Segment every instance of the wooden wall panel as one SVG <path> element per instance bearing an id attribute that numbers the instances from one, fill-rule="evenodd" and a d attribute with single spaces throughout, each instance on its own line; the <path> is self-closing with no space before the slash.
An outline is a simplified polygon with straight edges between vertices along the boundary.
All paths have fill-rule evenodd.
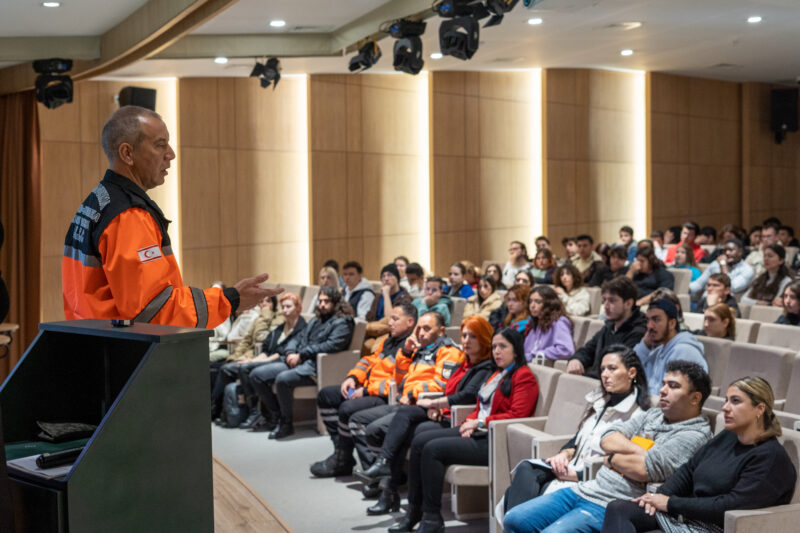
<path id="1" fill-rule="evenodd" d="M 252 79 L 189 78 L 179 81 L 181 144 L 181 219 L 183 226 L 183 249 L 186 255 L 183 268 L 184 282 L 205 288 L 217 279 L 231 284 L 244 277 L 267 271 L 274 282 L 307 283 L 307 235 L 303 219 L 306 215 L 308 203 L 300 183 L 306 158 L 306 125 L 304 121 L 304 78 L 285 78 L 277 91 L 265 91 Z"/>
<path id="2" fill-rule="evenodd" d="M 636 131 L 635 101 L 643 95 L 637 95 L 634 74 L 609 71 L 574 69 L 549 69 L 544 73 L 546 126 L 546 167 L 547 212 L 546 231 L 556 250 L 560 251 L 560 239 L 585 232 L 594 236 L 595 240 L 616 241 L 619 226 L 634 222 L 636 206 L 635 194 L 637 174 L 634 136 Z"/>

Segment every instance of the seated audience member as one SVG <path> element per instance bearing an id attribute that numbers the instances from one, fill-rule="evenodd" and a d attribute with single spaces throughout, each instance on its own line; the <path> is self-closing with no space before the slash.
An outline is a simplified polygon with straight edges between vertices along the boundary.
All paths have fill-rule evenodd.
<path id="1" fill-rule="evenodd" d="M 690 293 L 694 299 L 706 290 L 706 284 L 712 275 L 721 273 L 727 275 L 730 280 L 731 292 L 735 294 L 743 294 L 750 285 L 755 275 L 753 268 L 742 259 L 743 249 L 743 242 L 737 239 L 730 239 L 725 242 L 725 254 L 709 265 L 698 279 L 690 283 Z"/>
<path id="2" fill-rule="evenodd" d="M 369 515 L 382 514 L 399 509 L 398 487 L 406 481 L 405 466 L 408 448 L 413 438 L 424 431 L 451 427 L 450 407 L 454 405 L 470 405 L 476 402 L 478 389 L 494 370 L 491 346 L 493 330 L 487 320 L 474 316 L 465 319 L 461 325 L 461 344 L 465 359 L 459 367 L 449 372 L 443 397 L 418 399 L 414 405 L 401 405 L 397 410 L 388 427 L 382 432 L 375 431 L 372 424 L 366 429 L 366 439 L 371 448 L 380 448 L 375 462 L 359 476 L 369 482 L 389 478 L 381 486 L 381 494 L 377 504 L 367 509 Z"/>
<path id="3" fill-rule="evenodd" d="M 651 247 L 640 246 L 637 252 L 636 261 L 629 266 L 626 276 L 633 280 L 637 287 L 637 291 L 639 296 L 638 305 L 646 305 L 650 301 L 652 293 L 659 288 L 664 288 L 674 289 L 674 276 L 655 255 Z"/>
<path id="4" fill-rule="evenodd" d="M 314 477 L 331 477 L 351 474 L 355 461 L 352 454 L 355 446 L 349 426 L 350 417 L 357 412 L 387 403 L 390 388 L 389 383 L 394 378 L 396 357 L 414 330 L 417 320 L 417 309 L 408 302 L 394 307 L 390 310 L 389 327 L 389 335 L 384 339 L 376 343 L 376 350 L 371 354 L 363 358 L 350 370 L 340 386 L 333 385 L 322 388 L 317 395 L 317 403 L 320 415 L 334 446 L 334 453 L 326 459 L 315 463 L 309 468 Z"/>
<path id="5" fill-rule="evenodd" d="M 530 271 L 520 271 L 515 277 L 514 281 L 514 285 L 522 285 L 526 287 L 531 288 L 535 285 L 535 281 L 533 275 Z"/>
<path id="6" fill-rule="evenodd" d="M 353 309 L 344 301 L 340 291 L 333 287 L 321 287 L 318 297 L 318 305 L 311 320 L 291 348 L 284 361 L 271 363 L 270 368 L 260 367 L 250 372 L 250 380 L 253 388 L 267 412 L 267 418 L 279 418 L 278 426 L 269 434 L 269 439 L 279 439 L 293 434 L 293 389 L 299 386 L 316 385 L 317 353 L 336 353 L 348 348 L 351 341 L 354 329 Z M 282 365 L 284 369 L 277 371 L 273 366 Z M 274 383 L 276 393 L 271 392 Z"/>
<path id="7" fill-rule="evenodd" d="M 477 290 L 479 281 L 481 276 L 480 270 L 475 264 L 468 260 L 463 260 L 459 261 L 465 266 L 466 271 L 464 277 L 464 282 L 467 284 L 475 291 Z"/>
<path id="8" fill-rule="evenodd" d="M 553 361 L 570 357 L 575 351 L 572 332 L 573 326 L 558 295 L 553 288 L 546 286 L 537 286 L 531 291 L 528 302 L 531 319 L 527 329 L 524 343 L 526 359 L 529 363 L 535 359 L 539 362 L 544 363 L 548 360 Z"/>
<path id="9" fill-rule="evenodd" d="M 517 273 L 523 270 L 527 270 L 531 267 L 525 244 L 519 241 L 511 241 L 508 252 L 509 256 L 508 260 L 503 270 L 502 281 L 506 288 L 514 284 L 514 279 Z"/>
<path id="10" fill-rule="evenodd" d="M 212 410 L 217 409 L 221 404 L 225 388 L 228 384 L 236 381 L 239 376 L 239 364 L 252 361 L 257 345 L 261 344 L 270 332 L 284 323 L 284 317 L 278 308 L 277 297 L 266 297 L 259 302 L 259 314 L 243 337 L 236 346 L 235 351 L 226 358 L 225 363 L 219 368 L 212 393 Z"/>
<path id="11" fill-rule="evenodd" d="M 458 297 L 467 299 L 474 294 L 474 291 L 470 285 L 466 282 L 465 277 L 467 271 L 465 265 L 459 262 L 455 262 L 450 268 L 448 277 L 450 284 L 444 288 L 444 293 L 451 297 Z"/>
<path id="12" fill-rule="evenodd" d="M 536 252 L 538 252 L 544 249 L 550 249 L 551 247 L 550 241 L 548 237 L 543 235 L 536 238 L 535 240 Z"/>
<path id="13" fill-rule="evenodd" d="M 554 288 L 565 307 L 568 314 L 575 316 L 587 316 L 590 312 L 590 294 L 583 285 L 583 280 L 580 273 L 574 265 L 570 264 L 566 264 L 559 267 L 554 274 Z"/>
<path id="14" fill-rule="evenodd" d="M 776 321 L 778 324 L 793 325 L 800 325 L 800 281 L 794 281 L 785 288 L 783 294 L 783 306 L 784 312 Z"/>
<path id="15" fill-rule="evenodd" d="M 444 281 L 439 276 L 429 276 L 425 282 L 425 296 L 417 299 L 413 300 L 412 304 L 417 308 L 419 317 L 428 312 L 438 312 L 442 316 L 445 326 L 450 326 L 450 306 L 452 302 L 449 296 L 443 294 Z"/>
<path id="16" fill-rule="evenodd" d="M 725 248 L 724 243 L 730 239 L 738 239 L 743 231 L 734 224 L 726 224 L 722 226 L 720 233 L 721 238 L 720 238 L 714 251 L 705 255 L 699 263 L 707 264 L 713 262 L 721 255 L 725 255 Z"/>
<path id="17" fill-rule="evenodd" d="M 690 281 L 694 281 L 700 277 L 702 273 L 698 267 L 693 255 L 691 247 L 685 244 L 681 244 L 676 251 L 675 258 L 672 268 L 681 269 L 687 269 L 691 271 L 691 277 Z"/>
<path id="18" fill-rule="evenodd" d="M 328 286 L 340 290 L 339 277 L 337 271 L 331 266 L 323 266 L 319 273 L 318 280 L 318 284 L 320 288 Z M 308 312 L 313 312 L 317 309 L 319 293 L 312 299 Z M 338 269 L 338 262 L 337 267 Z"/>
<path id="19" fill-rule="evenodd" d="M 596 268 L 593 274 L 586 284 L 591 287 L 600 287 L 606 281 L 626 274 L 629 268 L 626 266 L 627 258 L 627 253 L 623 247 L 617 246 L 609 250 L 608 262 L 608 266 L 604 266 Z"/>
<path id="20" fill-rule="evenodd" d="M 400 255 L 395 258 L 393 262 L 398 269 L 400 282 L 400 286 L 407 291 L 409 290 L 407 287 L 409 284 L 407 277 L 407 269 L 409 265 L 409 260 L 406 256 Z"/>
<path id="21" fill-rule="evenodd" d="M 528 326 L 530 319 L 527 302 L 531 290 L 525 285 L 519 284 L 510 288 L 505 295 L 505 303 L 506 313 L 502 323 L 502 327 L 507 327 L 519 332 L 523 333 Z"/>
<path id="22" fill-rule="evenodd" d="M 711 226 L 705 226 L 700 229 L 696 238 L 695 242 L 700 245 L 712 245 L 716 244 L 717 233 L 715 228 Z"/>
<path id="23" fill-rule="evenodd" d="M 382 337 L 389 332 L 388 322 L 392 307 L 412 302 L 410 295 L 399 286 L 399 271 L 394 263 L 389 263 L 381 269 L 381 294 L 373 300 L 373 305 L 367 317 L 366 339 L 361 353 L 365 355 L 373 351 L 374 339 Z"/>
<path id="24" fill-rule="evenodd" d="M 627 225 L 620 228 L 619 233 L 619 239 L 616 243 L 612 245 L 612 248 L 622 248 L 626 253 L 626 261 L 632 262 L 635 258 L 637 247 L 637 243 L 633 238 L 633 228 Z"/>
<path id="25" fill-rule="evenodd" d="M 660 230 L 655 230 L 651 232 L 650 239 L 654 252 L 659 259 L 663 261 L 666 254 L 666 249 L 667 249 L 664 245 L 664 235 Z M 633 263 L 630 260 L 629 263 Z"/>
<path id="26" fill-rule="evenodd" d="M 794 234 L 794 230 L 791 226 L 787 225 L 782 225 L 778 227 L 777 240 L 785 247 L 800 247 L 800 242 L 795 238 Z"/>
<path id="27" fill-rule="evenodd" d="M 589 235 L 583 234 L 576 237 L 577 249 L 577 255 L 571 259 L 572 265 L 576 267 L 584 282 L 592 275 L 593 269 L 598 262 L 602 263 L 602 259 L 600 255 L 592 249 L 594 244 L 593 238 Z"/>
<path id="28" fill-rule="evenodd" d="M 376 459 L 374 453 L 380 445 L 399 407 L 403 405 L 414 405 L 421 393 L 444 393 L 447 379 L 453 371 L 463 364 L 465 358 L 464 354 L 445 332 L 445 328 L 441 315 L 435 312 L 430 312 L 421 316 L 413 334 L 407 338 L 403 347 L 397 354 L 393 379 L 398 385 L 396 405 L 379 405 L 354 413 L 350 418 L 348 424 L 363 468 L 368 469 Z M 371 482 L 371 478 L 363 478 L 359 472 L 358 477 Z M 371 492 L 372 488 L 369 484 L 364 489 Z"/>
<path id="29" fill-rule="evenodd" d="M 344 288 L 344 282 L 343 278 L 339 274 L 339 262 L 333 259 L 329 259 L 323 264 L 323 268 L 327 267 L 332 269 L 334 273 L 337 280 L 337 288 L 342 289 Z M 316 309 L 316 305 L 313 306 L 312 309 Z"/>
<path id="30" fill-rule="evenodd" d="M 708 279 L 706 294 L 697 307 L 698 312 L 704 313 L 706 309 L 718 303 L 723 303 L 729 306 L 734 312 L 737 318 L 741 318 L 741 313 L 736 299 L 731 293 L 731 279 L 725 274 L 714 274 Z"/>
<path id="31" fill-rule="evenodd" d="M 586 395 L 586 410 L 574 436 L 561 449 L 559 453 L 544 460 L 553 468 L 548 469 L 529 462 L 522 462 L 516 466 L 512 482 L 499 505 L 497 516 L 501 517 L 511 509 L 534 498 L 574 485 L 583 480 L 583 473 L 586 460 L 607 455 L 600 446 L 601 437 L 612 424 L 628 420 L 635 416 L 642 416 L 650 407 L 650 397 L 648 393 L 645 372 L 637 356 L 629 347 L 622 345 L 612 345 L 605 350 L 601 358 L 601 381 L 598 389 Z"/>
<path id="32" fill-rule="evenodd" d="M 562 246 L 565 251 L 565 256 L 564 260 L 568 261 L 577 256 L 578 252 L 576 237 L 564 237 L 562 240 Z"/>
<path id="33" fill-rule="evenodd" d="M 770 383 L 759 377 L 748 376 L 737 380 L 729 386 L 723 408 L 725 429 L 702 447 L 662 485 L 653 493 L 647 493 L 631 501 L 619 500 L 608 504 L 602 531 L 609 533 L 660 530 L 669 532 L 722 531 L 725 525 L 725 512 L 732 510 L 757 509 L 791 503 L 797 476 L 793 463 L 777 438 L 783 433 L 780 424 L 773 412 L 774 396 Z"/>
<path id="34" fill-rule="evenodd" d="M 741 303 L 749 305 L 756 305 L 778 306 L 782 305 L 782 295 L 785 288 L 792 280 L 792 274 L 785 262 L 786 251 L 783 246 L 776 244 L 770 244 L 763 249 L 763 263 L 765 268 L 763 272 L 754 278 L 749 291 L 741 298 Z"/>
<path id="35" fill-rule="evenodd" d="M 689 221 L 683 224 L 680 233 L 680 241 L 668 248 L 664 261 L 665 264 L 670 265 L 674 262 L 675 253 L 679 245 L 686 244 L 690 246 L 693 252 L 696 262 L 699 262 L 706 253 L 699 244 L 694 241 L 699 230 L 699 226 L 694 222 Z"/>
<path id="36" fill-rule="evenodd" d="M 600 256 L 602 265 L 608 268 L 609 262 L 609 258 L 611 247 L 608 243 L 602 242 L 595 247 L 595 252 Z M 595 263 L 596 266 L 599 263 Z"/>
<path id="37" fill-rule="evenodd" d="M 669 365 L 660 392 L 660 408 L 651 408 L 644 414 L 613 424 L 602 433 L 600 445 L 605 454 L 604 464 L 599 470 L 595 479 L 588 481 L 541 496 L 511 509 L 504 519 L 504 531 L 509 533 L 534 532 L 597 532 L 601 530 L 607 505 L 616 500 L 630 500 L 644 495 L 648 483 L 664 482 L 712 437 L 707 418 L 701 414 L 702 406 L 710 392 L 710 383 L 707 373 L 699 366 L 678 360 Z"/>
<path id="38" fill-rule="evenodd" d="M 279 423 L 279 408 L 276 400 L 272 396 L 272 409 L 267 410 L 267 405 L 263 405 L 266 418 L 258 408 L 259 398 L 250 381 L 250 373 L 258 368 L 276 363 L 270 370 L 263 370 L 272 377 L 262 375 L 261 380 L 272 381 L 275 376 L 287 368 L 285 364 L 286 356 L 294 348 L 293 344 L 307 325 L 305 320 L 301 315 L 302 308 L 299 296 L 293 293 L 285 293 L 279 296 L 280 308 L 284 318 L 283 326 L 273 330 L 263 341 L 260 353 L 249 362 L 240 362 L 238 366 L 238 377 L 241 383 L 243 394 L 250 409 L 249 416 L 238 428 L 243 429 L 252 429 L 256 431 L 273 431 Z"/>
<path id="39" fill-rule="evenodd" d="M 342 266 L 342 275 L 345 282 L 344 295 L 345 301 L 353 308 L 356 318 L 365 319 L 367 314 L 370 310 L 375 296 L 370 282 L 362 277 L 363 269 L 361 265 L 355 261 L 349 261 Z"/>
<path id="40" fill-rule="evenodd" d="M 732 309 L 723 303 L 718 303 L 705 309 L 704 316 L 703 329 L 694 332 L 695 335 L 701 335 L 729 340 L 735 340 L 735 326 L 736 316 Z"/>
<path id="41" fill-rule="evenodd" d="M 683 229 L 681 226 L 670 226 L 664 233 L 663 245 L 667 248 L 676 244 L 680 242 L 681 238 L 681 234 Z"/>
<path id="42" fill-rule="evenodd" d="M 744 262 L 754 269 L 755 275 L 759 275 L 764 271 L 763 250 L 769 245 L 778 243 L 777 234 L 780 225 L 773 223 L 763 225 L 760 236 L 759 247 L 750 252 L 747 256 Z"/>
<path id="43" fill-rule="evenodd" d="M 489 465 L 488 425 L 493 421 L 532 416 L 538 397 L 538 386 L 536 379 L 525 360 L 522 335 L 513 329 L 505 328 L 493 336 L 492 343 L 493 357 L 498 369 L 480 388 L 476 408 L 459 427 L 426 431 L 417 435 L 411 445 L 409 472 L 408 508 L 404 517 L 388 530 L 393 533 L 411 531 L 416 524 L 421 522 L 419 532 L 439 532 L 444 530 L 444 522 L 441 513 L 441 501 L 445 470 L 450 464 Z"/>
<path id="44" fill-rule="evenodd" d="M 425 277 L 423 268 L 417 262 L 411 262 L 406 269 L 406 284 L 400 286 L 407 291 L 412 298 L 416 298 L 424 296 L 424 289 Z"/>
<path id="45" fill-rule="evenodd" d="M 572 356 L 568 363 L 567 372 L 572 374 L 585 375 L 599 379 L 601 358 L 607 347 L 619 344 L 632 348 L 641 340 L 647 330 L 647 319 L 636 304 L 637 296 L 637 290 L 635 285 L 628 277 L 618 277 L 604 283 L 602 287 L 602 299 L 605 318 L 605 325 Z"/>
<path id="46" fill-rule="evenodd" d="M 684 319 L 682 307 L 680 300 L 677 295 L 673 290 L 666 288 L 658 288 L 652 295 L 651 301 L 655 301 L 664 298 L 669 299 L 675 306 L 678 311 L 678 329 L 681 330 L 687 330 L 687 328 Z"/>
<path id="47" fill-rule="evenodd" d="M 507 288 L 503 281 L 503 276 L 502 269 L 499 264 L 493 263 L 486 267 L 486 275 L 491 276 L 495 281 L 495 285 L 497 290 L 506 290 Z"/>
<path id="48" fill-rule="evenodd" d="M 669 299 L 664 298 L 651 302 L 646 312 L 647 320 L 647 332 L 640 342 L 633 348 L 642 363 L 648 378 L 649 394 L 656 395 L 661 387 L 668 363 L 679 360 L 694 363 L 707 371 L 708 367 L 704 357 L 704 347 L 690 331 L 678 331 L 678 309 Z"/>
<path id="49" fill-rule="evenodd" d="M 480 316 L 488 321 L 492 312 L 499 308 L 503 302 L 501 295 L 497 292 L 495 278 L 490 275 L 485 275 L 480 280 L 477 293 L 469 298 L 467 302 L 462 317 L 467 318 L 471 316 Z"/>
<path id="50" fill-rule="evenodd" d="M 753 225 L 748 233 L 748 246 L 753 249 L 757 249 L 760 247 L 762 226 L 758 225 Z"/>
<path id="51" fill-rule="evenodd" d="M 535 283 L 546 284 L 553 284 L 553 274 L 557 266 L 556 261 L 551 250 L 547 249 L 538 250 L 534 262 L 534 266 L 530 271 L 533 275 Z"/>

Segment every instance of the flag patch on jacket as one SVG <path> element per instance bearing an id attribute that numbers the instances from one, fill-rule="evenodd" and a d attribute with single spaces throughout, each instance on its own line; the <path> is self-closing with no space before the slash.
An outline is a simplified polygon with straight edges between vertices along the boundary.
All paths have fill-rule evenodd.
<path id="1" fill-rule="evenodd" d="M 158 245 L 155 245 L 137 250 L 139 258 L 142 263 L 148 262 L 162 257 L 161 251 Z"/>

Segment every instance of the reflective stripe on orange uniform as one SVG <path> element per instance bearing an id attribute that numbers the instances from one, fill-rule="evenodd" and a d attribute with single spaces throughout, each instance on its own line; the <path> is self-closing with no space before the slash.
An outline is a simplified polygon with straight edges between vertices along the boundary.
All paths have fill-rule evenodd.
<path id="1" fill-rule="evenodd" d="M 405 338 L 394 341 L 399 346 L 396 352 L 392 350 L 387 354 L 383 354 L 385 343 L 390 340 L 390 336 L 378 342 L 375 352 L 361 358 L 354 368 L 348 372 L 348 377 L 353 377 L 359 386 L 363 387 L 368 395 L 385 397 L 389 396 L 391 381 L 395 379 L 395 365 L 396 357 L 402 353 L 402 348 Z"/>
<path id="2" fill-rule="evenodd" d="M 396 364 L 396 378 L 403 395 L 416 400 L 421 392 L 443 392 L 451 373 L 457 369 L 465 360 L 465 354 L 457 347 L 453 345 L 444 345 L 437 349 L 434 354 L 424 354 L 420 357 L 416 352 L 410 357 L 405 356 L 402 352 L 398 353 Z"/>

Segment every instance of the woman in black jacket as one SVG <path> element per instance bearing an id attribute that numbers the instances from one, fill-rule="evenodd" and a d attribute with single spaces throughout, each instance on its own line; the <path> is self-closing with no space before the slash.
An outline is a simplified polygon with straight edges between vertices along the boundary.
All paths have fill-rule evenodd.
<path id="1" fill-rule="evenodd" d="M 382 491 L 377 504 L 367 509 L 367 514 L 372 515 L 382 514 L 398 510 L 400 500 L 397 488 L 405 479 L 404 467 L 408 448 L 414 436 L 425 431 L 450 427 L 450 407 L 456 405 L 471 405 L 475 403 L 477 393 L 481 385 L 495 368 L 491 355 L 491 343 L 493 329 L 487 320 L 478 316 L 470 316 L 461 323 L 461 337 L 462 349 L 466 356 L 464 363 L 451 371 L 446 384 L 444 396 L 434 399 L 420 399 L 415 405 L 401 406 L 394 417 L 382 443 L 368 443 L 372 446 L 381 446 L 380 454 L 374 464 L 360 476 L 371 483 L 380 478 L 389 478 L 382 484 Z"/>
<path id="2" fill-rule="evenodd" d="M 782 434 L 780 424 L 773 412 L 774 396 L 770 383 L 759 377 L 746 377 L 733 382 L 728 389 L 723 410 L 726 428 L 700 449 L 658 489 L 657 493 L 648 493 L 632 502 L 619 500 L 607 505 L 602 532 L 627 533 L 660 529 L 669 533 L 723 532 L 725 512 L 730 510 L 755 509 L 790 503 L 796 482 L 796 471 L 786 451 L 776 438 Z"/>

